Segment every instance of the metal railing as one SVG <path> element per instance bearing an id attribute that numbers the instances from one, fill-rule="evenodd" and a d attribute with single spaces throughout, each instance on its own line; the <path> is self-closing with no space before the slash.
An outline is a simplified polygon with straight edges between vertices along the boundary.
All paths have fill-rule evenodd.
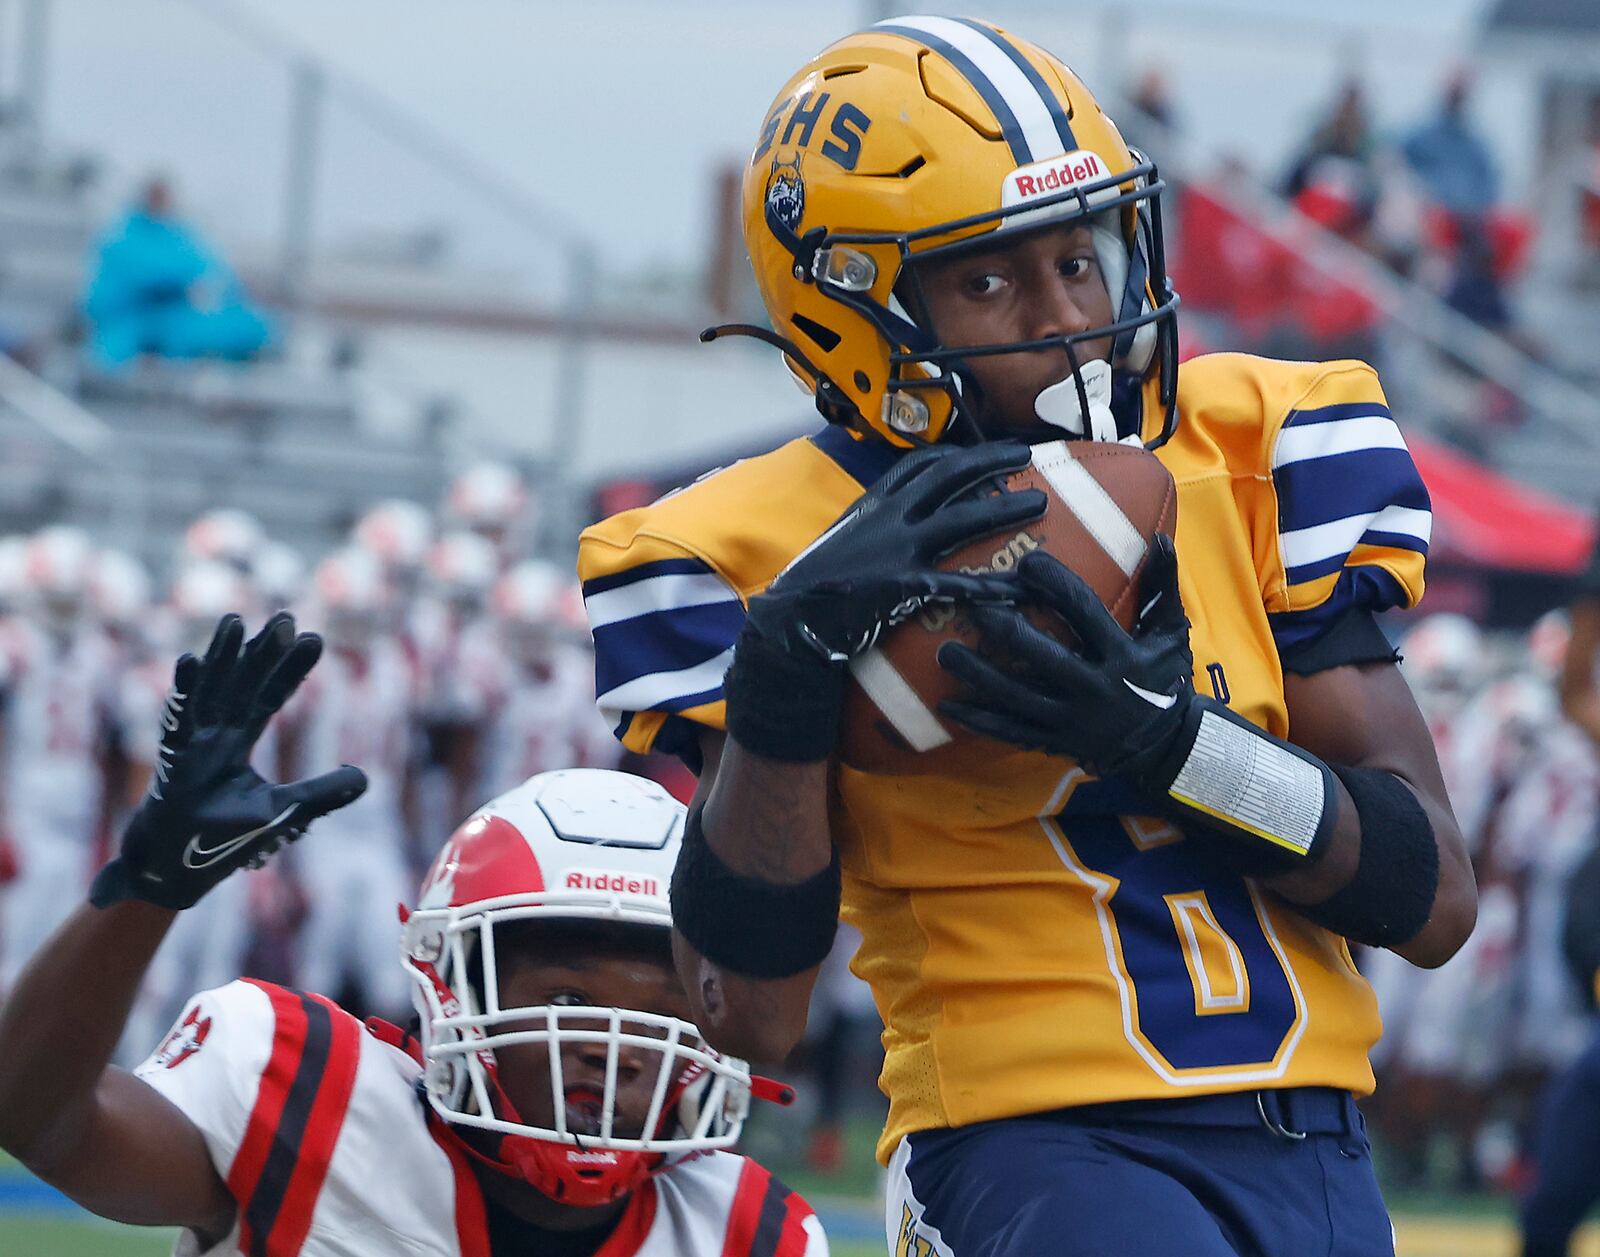
<path id="1" fill-rule="evenodd" d="M 99 522 L 108 534 L 141 539 L 146 532 L 149 516 L 149 479 L 143 461 L 106 422 L 8 356 L 0 353 L 0 414 L 11 420 L 12 431 L 43 438 L 52 456 L 32 468 L 34 474 L 56 480 L 56 486 L 31 486 L 35 488 L 58 487 L 64 483 L 95 493 L 107 509 Z"/>

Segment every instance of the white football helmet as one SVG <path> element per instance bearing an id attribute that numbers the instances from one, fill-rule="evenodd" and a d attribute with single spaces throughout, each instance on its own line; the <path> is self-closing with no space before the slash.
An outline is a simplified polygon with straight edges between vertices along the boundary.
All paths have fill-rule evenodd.
<path id="1" fill-rule="evenodd" d="M 379 631 L 387 603 L 387 588 L 382 567 L 374 556 L 362 549 L 351 546 L 332 553 L 319 562 L 313 572 L 311 584 L 323 632 L 331 646 L 358 650 L 366 646 Z"/>
<path id="2" fill-rule="evenodd" d="M 306 581 L 306 563 L 297 550 L 283 542 L 268 540 L 257 549 L 252 557 L 251 576 L 261 602 L 267 610 L 274 611 L 292 606 L 304 593 Z"/>
<path id="3" fill-rule="evenodd" d="M 500 998 L 495 931 L 512 922 L 606 923 L 666 933 L 671 927 L 668 886 L 681 841 L 686 810 L 659 785 L 631 775 L 607 770 L 577 769 L 544 773 L 490 802 L 455 832 L 425 877 L 418 906 L 406 919 L 401 950 L 419 1016 L 427 1102 L 446 1122 L 501 1135 L 494 1164 L 566 1204 L 591 1205 L 618 1199 L 674 1157 L 734 1146 L 748 1111 L 753 1082 L 746 1063 L 716 1053 L 692 1023 L 647 1009 L 570 1006 L 504 1007 Z M 534 1126 L 514 1111 L 499 1084 L 495 1051 L 511 1044 L 540 1044 L 548 1050 L 554 1126 Z M 581 1045 L 605 1045 L 604 1094 L 576 1120 L 569 1112 L 568 1054 Z M 617 1128 L 618 1055 L 625 1051 L 654 1086 L 647 1116 L 633 1133 Z M 774 1084 L 758 1079 L 754 1088 L 764 1098 L 787 1100 Z"/>
<path id="4" fill-rule="evenodd" d="M 1571 635 L 1570 618 L 1565 610 L 1557 609 L 1546 613 L 1530 628 L 1527 639 L 1527 658 L 1533 672 L 1540 677 L 1553 679 L 1561 673 L 1564 666 Z"/>
<path id="5" fill-rule="evenodd" d="M 90 602 L 95 614 L 104 624 L 119 630 L 131 627 L 150 610 L 153 589 L 149 571 L 137 558 L 121 550 L 105 550 L 96 557 L 89 579 Z"/>
<path id="6" fill-rule="evenodd" d="M 446 512 L 454 523 L 491 538 L 498 543 L 522 518 L 529 502 L 527 488 L 520 474 L 512 466 L 497 462 L 483 462 L 469 468 L 456 477 L 449 487 L 445 502 Z"/>
<path id="7" fill-rule="evenodd" d="M 197 651 L 203 650 L 219 619 L 229 613 L 245 614 L 249 606 L 250 588 L 241 573 L 232 565 L 219 561 L 192 561 L 179 570 L 169 590 L 169 603 L 175 622 L 172 629 L 181 648 Z"/>
<path id="8" fill-rule="evenodd" d="M 391 499 L 379 503 L 363 514 L 351 534 L 355 544 L 373 554 L 391 574 L 420 569 L 434 534 L 433 523 L 428 511 L 417 503 L 401 499 Z"/>
<path id="9" fill-rule="evenodd" d="M 57 525 L 43 528 L 28 541 L 24 556 L 24 577 L 28 593 L 45 621 L 63 627 L 76 622 L 85 608 L 94 561 L 94 550 L 87 533 L 76 527 Z"/>
<path id="10" fill-rule="evenodd" d="M 437 594 L 447 602 L 458 607 L 474 610 L 481 609 L 499 572 L 498 556 L 493 546 L 482 537 L 468 531 L 454 531 L 443 536 L 429 548 L 426 558 L 426 570 L 429 582 Z"/>
<path id="11" fill-rule="evenodd" d="M 1408 632 L 1402 643 L 1402 670 L 1418 695 L 1468 697 L 1487 679 L 1488 655 L 1482 634 L 1475 624 L 1464 616 L 1453 613 L 1441 613 L 1427 617 Z"/>
<path id="12" fill-rule="evenodd" d="M 567 607 L 569 592 L 576 584 L 552 563 L 539 560 L 527 560 L 514 566 L 496 582 L 491 603 L 499 633 L 509 654 L 525 665 L 538 665 L 547 660 L 555 644 L 572 636 Z"/>
<path id="13" fill-rule="evenodd" d="M 194 520 L 186 530 L 183 541 L 183 554 L 186 559 L 225 562 L 243 573 L 250 570 L 255 552 L 267 539 L 261 524 L 249 513 L 233 508 L 222 508 L 207 512 Z"/>

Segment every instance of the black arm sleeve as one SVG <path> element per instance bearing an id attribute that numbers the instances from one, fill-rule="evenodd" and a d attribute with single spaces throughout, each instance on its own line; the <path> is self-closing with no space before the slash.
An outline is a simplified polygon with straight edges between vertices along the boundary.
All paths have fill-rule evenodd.
<path id="1" fill-rule="evenodd" d="M 1373 662 L 1394 663 L 1400 658 L 1369 610 L 1358 607 L 1347 610 L 1334 619 L 1328 628 L 1312 640 L 1291 648 L 1280 656 L 1284 670 L 1307 677 L 1340 666 Z"/>

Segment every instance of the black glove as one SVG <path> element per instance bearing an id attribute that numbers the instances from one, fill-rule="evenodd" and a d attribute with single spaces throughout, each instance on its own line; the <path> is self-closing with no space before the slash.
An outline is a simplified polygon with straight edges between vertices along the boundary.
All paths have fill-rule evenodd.
<path id="1" fill-rule="evenodd" d="M 1082 644 L 1076 652 L 1033 626 L 1018 607 L 976 606 L 970 612 L 983 637 L 984 655 L 957 642 L 947 642 L 939 651 L 939 663 L 969 687 L 970 698 L 942 702 L 940 710 L 970 729 L 1025 748 L 1071 757 L 1097 776 L 1122 775 L 1141 783 L 1181 737 L 1194 699 L 1188 622 L 1178 593 L 1176 556 L 1170 537 L 1157 535 L 1142 577 L 1138 603 L 1142 609 L 1132 634 L 1125 632 L 1082 578 L 1042 550 L 1027 554 L 1016 567 L 1021 600 L 1043 605 L 1061 617 Z M 1004 670 L 991 661 L 995 656 L 1018 665 Z"/>
<path id="2" fill-rule="evenodd" d="M 1270 876 L 1308 867 L 1326 851 L 1338 814 L 1336 779 L 1323 761 L 1261 729 L 1193 687 L 1189 624 L 1180 601 L 1176 554 L 1170 537 L 1156 536 L 1141 582 L 1139 615 L 1131 634 L 1123 630 L 1081 578 L 1041 550 L 1022 558 L 1015 575 L 1028 600 L 1044 606 L 1064 619 L 1082 645 L 1075 651 L 1035 628 L 1016 607 L 978 606 L 971 609 L 987 650 L 1008 661 L 1006 668 L 957 642 L 942 645 L 938 662 L 969 686 L 969 697 L 940 703 L 945 715 L 980 733 L 1030 749 L 1072 757 L 1095 775 L 1125 778 L 1144 798 L 1154 813 L 1187 822 L 1186 831 L 1223 836 L 1228 866 L 1249 876 Z"/>
<path id="3" fill-rule="evenodd" d="M 313 820 L 357 799 L 367 787 L 364 773 L 348 765 L 318 777 L 284 785 L 267 783 L 249 765 L 250 753 L 269 720 L 291 696 L 320 656 L 322 640 L 313 634 L 296 635 L 292 615 L 279 613 L 241 650 L 244 626 L 236 614 L 221 619 L 202 661 L 187 653 L 178 660 L 162 719 L 163 734 L 154 775 L 145 797 L 124 830 L 119 854 L 94 878 L 89 899 L 97 908 L 134 898 L 172 909 L 187 909 L 228 875 L 243 865 L 258 867 L 285 842 L 299 837 Z"/>
<path id="4" fill-rule="evenodd" d="M 1045 509 L 1046 497 L 1039 489 L 976 495 L 972 491 L 1030 463 L 1029 446 L 1008 440 L 971 447 L 937 446 L 906 455 L 777 577 L 766 592 L 750 600 L 747 620 L 724 683 L 728 729 L 744 747 L 771 758 L 805 763 L 827 757 L 836 742 L 847 661 L 870 649 L 885 629 L 908 618 L 930 603 L 1009 598 L 1012 586 L 992 579 L 938 571 L 933 564 L 965 542 L 1037 519 Z"/>
<path id="5" fill-rule="evenodd" d="M 932 565 L 967 541 L 1039 518 L 1046 506 L 1044 492 L 1034 489 L 957 499 L 990 480 L 1029 465 L 1032 450 L 1021 442 L 1003 441 L 968 447 L 935 446 L 906 455 L 777 577 L 767 591 L 749 602 L 749 623 L 767 641 L 791 656 L 840 663 L 871 648 L 883 630 L 916 614 L 925 604 L 996 596 L 996 585 L 985 578 L 939 571 Z"/>

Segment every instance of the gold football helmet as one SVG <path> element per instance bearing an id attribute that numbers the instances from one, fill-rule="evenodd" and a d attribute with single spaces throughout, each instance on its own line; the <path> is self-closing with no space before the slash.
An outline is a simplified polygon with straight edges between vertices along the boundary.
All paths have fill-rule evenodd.
<path id="1" fill-rule="evenodd" d="M 1068 354 L 1082 415 L 1090 414 L 1079 345 L 1109 337 L 1111 405 L 1116 424 L 1083 435 L 1160 444 L 1175 423 L 1177 298 L 1166 277 L 1159 201 L 1163 185 L 1153 164 L 1128 147 L 1087 88 L 1064 63 L 1035 45 L 979 20 L 902 16 L 837 41 L 801 69 L 783 88 L 767 115 L 742 181 L 743 234 L 773 330 L 745 327 L 708 330 L 751 333 L 778 345 L 826 419 L 905 447 L 950 438 L 982 440 L 967 358 L 1059 346 Z M 911 261 L 999 243 L 1012 234 L 1080 220 L 1089 224 L 1116 320 L 1109 325 L 1035 341 L 948 349 L 926 319 Z"/>

